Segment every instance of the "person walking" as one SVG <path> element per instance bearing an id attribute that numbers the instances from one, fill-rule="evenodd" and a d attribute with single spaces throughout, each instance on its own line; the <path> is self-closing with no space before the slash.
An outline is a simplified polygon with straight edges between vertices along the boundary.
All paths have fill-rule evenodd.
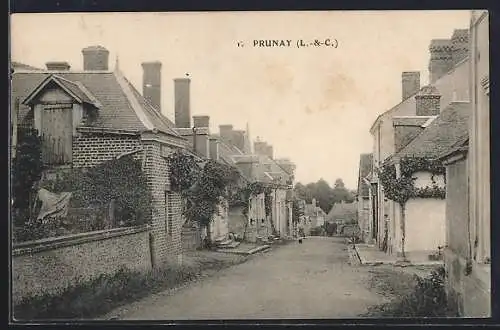
<path id="1" fill-rule="evenodd" d="M 302 244 L 303 240 L 303 239 L 305 236 L 304 227 L 302 221 L 299 223 L 298 230 L 298 235 L 299 244 Z"/>

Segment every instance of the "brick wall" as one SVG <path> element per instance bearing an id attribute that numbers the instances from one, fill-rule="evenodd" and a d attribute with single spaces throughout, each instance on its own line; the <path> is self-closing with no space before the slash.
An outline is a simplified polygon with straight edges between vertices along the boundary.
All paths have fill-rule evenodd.
<path id="1" fill-rule="evenodd" d="M 129 135 L 107 134 L 99 134 L 86 133 L 73 137 L 73 167 L 91 167 L 112 159 L 116 156 L 122 153 L 131 151 L 140 148 L 141 144 L 138 137 Z"/>
<path id="2" fill-rule="evenodd" d="M 44 293 L 56 293 L 79 280 L 88 280 L 103 274 L 111 274 L 123 267 L 135 270 L 145 271 L 151 268 L 151 262 L 149 246 L 149 232 L 145 226 L 135 228 L 120 228 L 53 238 L 21 243 L 13 246 L 12 257 L 12 295 L 14 303 L 18 303 L 22 298 Z"/>
<path id="3" fill-rule="evenodd" d="M 181 261 L 182 253 L 182 247 L 181 232 L 183 223 L 181 214 L 182 210 L 181 198 L 179 194 L 171 191 L 167 197 L 172 199 L 170 203 L 171 211 L 171 228 L 169 231 L 166 210 L 166 201 L 165 192 L 170 190 L 170 181 L 168 175 L 167 161 L 165 157 L 171 150 L 169 146 L 156 141 L 143 141 L 143 146 L 146 154 L 146 158 L 144 168 L 152 194 L 153 213 L 152 218 L 153 252 L 155 265 L 159 265 L 166 262 L 171 263 L 177 263 Z"/>

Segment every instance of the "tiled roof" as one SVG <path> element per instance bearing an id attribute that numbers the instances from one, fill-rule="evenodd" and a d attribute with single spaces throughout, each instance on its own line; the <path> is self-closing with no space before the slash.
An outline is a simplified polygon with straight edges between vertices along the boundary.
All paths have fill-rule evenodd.
<path id="1" fill-rule="evenodd" d="M 436 88 L 441 96 L 440 101 L 440 107 L 443 109 L 452 102 L 455 93 L 457 93 L 463 98 L 461 94 L 468 89 L 467 81 L 469 61 L 465 59 L 458 63 L 455 68 L 454 68 L 438 79 L 432 86 L 432 88 Z M 405 115 L 415 115 L 416 107 L 416 101 L 415 97 L 418 92 L 417 93 L 397 104 L 388 110 L 380 114 L 373 123 L 370 129 L 371 133 L 376 128 L 381 121 L 394 116 L 394 114 Z M 422 88 L 428 87 L 427 85 Z"/>
<path id="2" fill-rule="evenodd" d="M 416 157 L 435 158 L 442 154 L 455 145 L 458 141 L 466 139 L 468 135 L 468 124 L 470 116 L 471 107 L 469 102 L 453 102 L 447 108 L 443 109 L 440 115 L 413 140 L 395 156 L 399 157 Z"/>
<path id="3" fill-rule="evenodd" d="M 335 203 L 328 214 L 328 220 L 345 219 L 343 220 L 352 219 L 356 219 L 357 215 L 357 203 L 355 202 L 351 203 L 347 203 L 343 202 L 345 203 Z"/>
<path id="4" fill-rule="evenodd" d="M 316 206 L 312 204 L 305 204 L 304 210 L 304 214 L 305 216 L 320 215 L 326 215 L 324 211 L 318 206 Z"/>
<path id="5" fill-rule="evenodd" d="M 400 125 L 409 126 L 421 126 L 425 124 L 432 117 L 428 116 L 410 116 L 406 117 L 393 117 L 393 125 L 396 126 Z"/>
<path id="6" fill-rule="evenodd" d="M 15 70 L 32 70 L 43 71 L 43 69 L 37 68 L 23 63 L 12 61 L 11 62 L 11 68 Z"/>
<path id="7" fill-rule="evenodd" d="M 372 169 L 372 164 L 373 156 L 370 152 L 370 154 L 361 154 L 360 159 L 359 169 L 358 184 L 358 194 L 363 197 L 365 197 L 369 196 L 369 184 L 366 183 L 365 180 L 368 176 L 370 173 Z"/>
<path id="8" fill-rule="evenodd" d="M 180 136 L 171 128 L 173 124 L 150 105 L 145 100 L 128 80 L 127 80 L 118 72 L 90 71 L 81 72 L 67 71 L 52 72 L 48 71 L 20 71 L 12 74 L 12 87 L 11 100 L 13 105 L 16 98 L 22 101 L 40 84 L 50 75 L 54 74 L 74 84 L 81 84 L 101 105 L 98 116 L 94 125 L 99 128 L 115 129 L 137 131 L 143 131 L 155 128 L 162 132 L 178 137 Z M 20 122 L 25 117 L 29 110 L 28 106 L 20 105 L 19 116 Z M 73 85 L 66 81 L 67 86 Z"/>

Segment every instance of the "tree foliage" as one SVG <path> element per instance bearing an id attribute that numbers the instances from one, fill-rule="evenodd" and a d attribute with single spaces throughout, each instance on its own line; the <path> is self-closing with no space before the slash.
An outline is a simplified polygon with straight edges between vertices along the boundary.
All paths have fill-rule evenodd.
<path id="1" fill-rule="evenodd" d="M 168 166 L 172 189 L 180 194 L 187 201 L 186 206 L 183 212 L 188 219 L 207 226 L 212 220 L 213 216 L 223 199 L 227 199 L 232 191 L 235 196 L 245 193 L 241 191 L 234 192 L 233 189 L 233 184 L 238 181 L 239 175 L 236 169 L 228 165 L 212 160 L 197 161 L 194 156 L 178 150 L 168 156 Z"/>
<path id="2" fill-rule="evenodd" d="M 18 130 L 18 143 L 15 157 L 12 161 L 11 172 L 11 191 L 12 195 L 13 209 L 28 211 L 32 197 L 33 189 L 34 184 L 40 180 L 43 168 L 42 163 L 41 140 L 36 129 L 20 128 Z M 26 220 L 21 217 L 16 219 L 16 221 L 24 222 Z"/>
<path id="3" fill-rule="evenodd" d="M 345 186 L 344 181 L 340 178 L 336 180 L 333 188 L 323 179 L 318 180 L 317 182 L 304 185 L 300 182 L 296 184 L 294 189 L 297 197 L 306 201 L 306 203 L 311 203 L 313 198 L 316 200 L 319 206 L 324 212 L 328 213 L 333 204 L 343 201 L 350 203 L 354 201 L 354 196 Z"/>

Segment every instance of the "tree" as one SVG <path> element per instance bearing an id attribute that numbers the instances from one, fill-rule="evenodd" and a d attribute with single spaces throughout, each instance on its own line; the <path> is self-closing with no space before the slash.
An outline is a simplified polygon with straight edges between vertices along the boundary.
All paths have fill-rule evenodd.
<path id="1" fill-rule="evenodd" d="M 42 173 L 42 162 L 41 141 L 39 136 L 37 130 L 28 128 L 18 129 L 18 141 L 16 157 L 13 159 L 12 174 L 12 186 L 13 208 L 21 212 L 20 216 L 13 219 L 18 225 L 22 225 L 30 216 L 31 205 L 33 200 L 34 184 L 40 180 Z"/>
<path id="2" fill-rule="evenodd" d="M 332 189 L 324 179 L 320 179 L 315 185 L 314 197 L 315 197 L 318 202 L 319 206 L 323 211 L 327 213 L 331 208 L 333 204 L 333 191 Z"/>
<path id="3" fill-rule="evenodd" d="M 354 197 L 352 193 L 346 188 L 342 178 L 337 178 L 334 184 L 333 193 L 333 199 L 334 203 L 339 203 L 343 201 L 350 203 L 354 201 Z"/>
<path id="4" fill-rule="evenodd" d="M 311 189 L 311 183 L 306 186 L 305 186 L 299 182 L 298 181 L 295 186 L 294 190 L 297 197 L 306 201 L 306 203 L 311 203 L 313 196 L 313 192 Z"/>

